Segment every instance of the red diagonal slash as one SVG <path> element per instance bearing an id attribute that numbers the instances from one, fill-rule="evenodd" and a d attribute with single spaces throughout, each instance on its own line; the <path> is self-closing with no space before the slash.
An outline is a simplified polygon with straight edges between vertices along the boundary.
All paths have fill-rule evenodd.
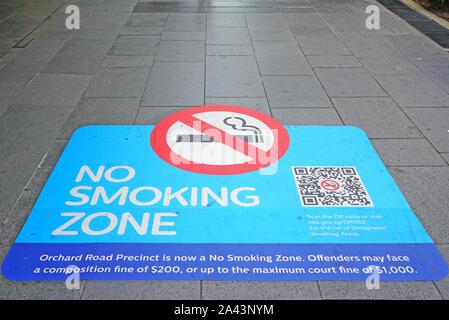
<path id="1" fill-rule="evenodd" d="M 215 142 L 222 143 L 239 152 L 249 157 L 254 160 L 249 162 L 251 164 L 255 164 L 264 165 L 270 162 L 272 156 L 275 156 L 277 161 L 277 156 L 278 140 L 276 136 L 277 132 L 272 132 L 275 136 L 272 147 L 267 152 L 255 146 L 248 143 L 242 139 L 228 133 L 221 129 L 207 123 L 191 115 L 185 115 L 179 119 L 180 122 L 199 131 L 203 134 L 213 137 Z"/>

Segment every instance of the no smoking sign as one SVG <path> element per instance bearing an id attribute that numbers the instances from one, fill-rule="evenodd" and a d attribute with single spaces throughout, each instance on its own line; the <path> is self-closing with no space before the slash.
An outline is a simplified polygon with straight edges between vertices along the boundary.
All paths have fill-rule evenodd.
<path id="1" fill-rule="evenodd" d="M 276 162 L 285 154 L 289 145 L 289 137 L 285 128 L 278 122 L 272 118 L 262 113 L 241 107 L 216 105 L 203 107 L 192 108 L 172 114 L 158 123 L 151 134 L 151 144 L 154 151 L 166 162 L 179 168 L 193 172 L 206 174 L 223 175 L 244 173 L 260 169 Z"/>

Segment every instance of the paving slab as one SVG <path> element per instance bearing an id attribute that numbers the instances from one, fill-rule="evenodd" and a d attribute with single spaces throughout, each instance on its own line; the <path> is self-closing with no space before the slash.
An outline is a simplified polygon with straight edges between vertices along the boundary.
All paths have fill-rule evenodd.
<path id="1" fill-rule="evenodd" d="M 112 40 L 108 39 L 98 40 L 100 39 L 69 39 L 50 61 L 44 69 L 44 72 L 49 73 L 74 74 L 93 74 L 102 61 L 104 55 L 111 45 Z"/>
<path id="2" fill-rule="evenodd" d="M 101 65 L 103 67 L 112 67 L 133 68 L 139 67 L 144 68 L 151 68 L 155 57 L 153 56 L 106 56 L 103 61 Z"/>
<path id="3" fill-rule="evenodd" d="M 132 14 L 131 14 L 128 20 L 125 24 L 125 26 L 130 27 L 164 27 L 165 24 L 168 16 L 168 14 L 164 13 L 134 13 Z"/>
<path id="4" fill-rule="evenodd" d="M 186 109 L 188 107 L 163 107 L 152 106 L 148 107 L 141 107 L 138 112 L 135 122 L 135 124 L 139 125 L 146 124 L 150 124 L 154 125 L 167 116 L 173 113 Z"/>
<path id="5" fill-rule="evenodd" d="M 168 32 L 179 31 L 200 32 L 205 30 L 206 22 L 205 14 L 201 13 L 186 13 L 184 14 L 180 13 L 178 14 L 169 14 L 167 21 L 165 25 L 165 29 L 164 31 Z"/>
<path id="6" fill-rule="evenodd" d="M 366 57 L 360 57 L 359 60 L 364 67 L 372 74 L 377 75 L 382 75 L 409 74 L 413 75 L 422 73 L 418 68 L 409 61 L 407 59 L 405 56 L 398 56 L 388 55 L 390 56 Z"/>
<path id="7" fill-rule="evenodd" d="M 346 125 L 355 126 L 364 129 L 370 138 L 423 138 L 419 130 L 407 117 L 395 103 L 389 98 L 334 98 L 332 100 L 338 112 Z"/>
<path id="8" fill-rule="evenodd" d="M 305 57 L 300 51 L 296 44 L 272 42 L 261 42 L 253 44 L 259 68 L 261 75 L 313 75 L 313 72 L 308 62 Z"/>
<path id="9" fill-rule="evenodd" d="M 249 44 L 245 45 L 206 45 L 206 55 L 216 56 L 220 55 L 227 56 L 249 56 L 254 55 L 252 46 Z"/>
<path id="10" fill-rule="evenodd" d="M 412 208 L 416 209 L 418 213 L 423 212 L 447 212 L 447 208 L 449 204 L 449 199 L 447 196 L 447 182 L 449 178 L 449 166 L 443 167 L 391 167 L 390 171 L 395 180 L 398 184 Z"/>
<path id="11" fill-rule="evenodd" d="M 366 299 L 395 300 L 401 299 L 410 300 L 440 300 L 442 298 L 434 283 L 430 281 L 400 282 L 382 282 L 381 278 L 380 287 L 381 288 L 377 289 L 368 290 L 364 282 L 338 281 L 320 281 L 319 284 L 321 293 L 323 299 L 357 299 L 355 300 Z"/>
<path id="12" fill-rule="evenodd" d="M 131 27 L 125 26 L 119 31 L 120 35 L 145 35 L 160 36 L 163 32 L 163 28 L 161 27 Z"/>
<path id="13" fill-rule="evenodd" d="M 200 62 L 155 62 L 153 66 L 141 105 L 144 106 L 189 106 L 202 105 L 204 102 L 204 63 Z"/>
<path id="14" fill-rule="evenodd" d="M 86 98 L 72 113 L 63 128 L 59 137 L 60 138 L 66 139 L 70 138 L 73 132 L 80 127 L 88 125 L 118 125 L 133 124 L 139 108 L 140 98 Z"/>
<path id="15" fill-rule="evenodd" d="M 447 164 L 431 144 L 425 139 L 372 139 L 371 142 L 381 157 L 386 166 L 443 166 Z"/>
<path id="16" fill-rule="evenodd" d="M 273 117 L 285 125 L 321 125 L 326 126 L 337 125 L 341 125 L 343 124 L 340 118 L 335 109 L 331 108 L 273 108 L 272 111 Z"/>
<path id="17" fill-rule="evenodd" d="M 85 286 L 82 293 L 82 299 L 108 299 L 113 300 L 120 299 L 139 299 L 162 300 L 181 300 L 200 299 L 200 281 L 115 281 L 88 281 Z"/>
<path id="18" fill-rule="evenodd" d="M 263 80 L 269 102 L 272 108 L 293 107 L 332 107 L 331 103 L 320 83 L 315 76 L 264 76 Z"/>
<path id="19" fill-rule="evenodd" d="M 347 67 L 345 68 L 352 67 L 362 67 L 359 61 L 353 56 L 347 55 L 349 56 L 326 55 L 309 55 L 307 57 L 308 61 L 312 67 L 325 68 L 340 68 Z"/>
<path id="20" fill-rule="evenodd" d="M 441 88 L 427 77 L 422 75 L 377 75 L 375 77 L 392 98 L 401 106 L 414 107 L 437 107 L 442 106 L 449 107 L 449 95 Z"/>
<path id="21" fill-rule="evenodd" d="M 185 61 L 183 62 L 192 61 L 205 61 L 205 41 L 161 41 L 158 53 L 155 59 L 157 61 Z"/>
<path id="22" fill-rule="evenodd" d="M 160 38 L 156 36 L 129 36 L 121 35 L 117 37 L 117 38 L 111 49 L 109 51 L 108 55 L 135 55 L 139 56 L 144 55 L 150 55 L 148 56 L 156 55 L 159 47 Z"/>
<path id="23" fill-rule="evenodd" d="M 206 39 L 205 32 L 199 31 L 201 32 L 163 32 L 161 39 L 162 40 L 172 40 L 177 41 L 175 40 L 194 41 L 205 41 Z"/>
<path id="24" fill-rule="evenodd" d="M 413 35 L 386 35 L 385 38 L 388 43 L 394 48 L 400 52 L 405 55 L 434 54 L 440 54 L 444 52 L 442 48 L 441 48 L 428 38 L 424 36 L 418 38 L 417 36 Z"/>
<path id="25" fill-rule="evenodd" d="M 96 75 L 92 79 L 84 95 L 86 97 L 120 97 L 125 98 L 138 97 L 142 97 L 144 92 L 145 86 L 150 70 L 149 68 L 99 68 Z"/>
<path id="26" fill-rule="evenodd" d="M 213 27 L 246 27 L 246 23 L 244 15 L 240 13 L 208 13 L 207 16 L 207 25 Z"/>
<path id="27" fill-rule="evenodd" d="M 206 56 L 206 97 L 265 97 L 265 94 L 257 65 L 254 57 L 248 56 Z"/>
<path id="28" fill-rule="evenodd" d="M 288 24 L 283 18 L 282 14 L 278 13 L 247 13 L 245 14 L 247 25 L 251 32 L 256 31 L 283 31 L 288 30 Z"/>
<path id="29" fill-rule="evenodd" d="M 276 300 L 280 299 L 291 300 L 299 300 L 320 299 L 320 293 L 316 282 L 276 282 L 278 281 L 258 282 L 230 281 L 202 281 L 202 299 L 209 300 L 231 299 L 232 300 Z"/>
<path id="30" fill-rule="evenodd" d="M 252 109 L 271 115 L 270 109 L 266 98 L 206 98 L 205 103 L 207 105 L 217 104 L 226 105 L 240 106 Z"/>
<path id="31" fill-rule="evenodd" d="M 425 75 L 432 80 L 444 90 L 448 93 L 449 93 L 449 63 L 445 66 L 444 66 L 421 67 L 421 69 L 424 74 Z"/>
<path id="32" fill-rule="evenodd" d="M 449 277 L 446 277 L 446 278 L 440 281 L 436 281 L 435 283 L 442 296 L 445 300 L 449 300 Z M 449 245 L 440 245 L 438 246 L 440 250 L 440 251 L 447 261 L 449 261 Z"/>
<path id="33" fill-rule="evenodd" d="M 0 188 L 0 221 L 3 221 L 7 216 L 17 200 L 21 192 L 26 185 L 43 156 L 43 152 L 29 152 L 25 158 L 21 153 L 2 153 L 0 156 L 0 160 L 2 164 L 2 168 L 0 171 L 0 186 L 9 186 Z"/>
<path id="34" fill-rule="evenodd" d="M 449 153 L 440 153 L 441 156 L 445 159 L 448 164 L 449 164 Z"/>
<path id="35" fill-rule="evenodd" d="M 44 153 L 48 150 L 57 134 L 67 119 L 73 108 L 71 107 L 38 107 L 14 104 L 7 109 L 0 118 L 0 150 L 0 154 L 17 153 L 27 154 L 30 153 Z"/>
<path id="36" fill-rule="evenodd" d="M 385 92 L 366 70 L 362 68 L 314 68 L 314 70 L 330 97 L 372 97 L 387 96 Z"/>
<path id="37" fill-rule="evenodd" d="M 5 300 L 15 299 L 26 300 L 57 299 L 55 300 L 78 299 L 81 297 L 81 290 L 68 290 L 66 287 L 64 282 L 24 282 L 19 285 L 15 282 L 7 279 L 0 275 L 0 299 Z M 2 262 L 10 246 L 2 246 L 0 248 L 0 260 Z M 84 285 L 83 281 L 80 285 L 81 289 Z"/>
<path id="38" fill-rule="evenodd" d="M 272 41 L 281 42 L 295 42 L 295 39 L 293 35 L 290 31 L 286 30 L 284 31 L 251 31 L 250 34 L 251 40 L 254 42 L 262 42 L 267 41 L 274 42 Z"/>
<path id="39" fill-rule="evenodd" d="M 351 51 L 345 46 L 344 42 L 339 39 L 330 29 L 326 28 L 305 28 L 300 31 L 302 32 L 295 33 L 295 37 L 304 53 L 304 54 L 309 55 L 350 55 Z"/>
<path id="40" fill-rule="evenodd" d="M 449 114 L 449 108 L 403 108 L 404 111 L 432 144 L 439 152 L 449 152 L 449 128 L 448 124 Z"/>
<path id="41" fill-rule="evenodd" d="M 212 27 L 208 27 L 206 33 L 206 43 L 209 44 L 234 45 L 237 44 L 250 44 L 250 38 L 248 30 L 246 27 L 240 28 L 213 27 Z"/>
<path id="42" fill-rule="evenodd" d="M 22 96 L 24 103 L 27 104 L 37 106 L 51 107 L 55 106 L 68 107 L 76 105 L 87 87 L 91 77 L 90 75 L 60 74 L 40 73 L 27 85 Z"/>

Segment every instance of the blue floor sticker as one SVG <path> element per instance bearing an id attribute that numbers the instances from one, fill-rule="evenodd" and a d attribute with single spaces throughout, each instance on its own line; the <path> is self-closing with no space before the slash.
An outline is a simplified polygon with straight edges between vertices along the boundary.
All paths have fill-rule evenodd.
<path id="1" fill-rule="evenodd" d="M 37 280 L 65 280 L 70 273 L 79 272 L 82 280 L 286 280 L 364 280 L 375 271 L 383 281 L 440 280 L 449 272 L 445 260 L 413 212 L 362 130 L 343 126 L 281 126 L 274 120 L 249 109 L 214 106 L 198 115 L 198 108 L 165 119 L 156 126 L 89 126 L 78 129 L 68 143 L 2 266 L 2 273 L 7 278 L 20 281 Z M 265 157 L 265 161 L 256 158 L 251 152 L 255 148 Z M 199 119 L 202 127 L 195 126 L 195 119 Z M 218 128 L 216 135 L 207 130 Z"/>

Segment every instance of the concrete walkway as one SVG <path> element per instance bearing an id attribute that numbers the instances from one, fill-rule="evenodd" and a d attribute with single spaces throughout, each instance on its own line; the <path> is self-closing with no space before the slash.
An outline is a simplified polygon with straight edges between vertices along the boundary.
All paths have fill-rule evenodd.
<path id="1" fill-rule="evenodd" d="M 4 256 L 18 233 L 67 140 L 76 128 L 89 124 L 153 124 L 163 117 L 184 107 L 215 103 L 233 104 L 254 108 L 271 115 L 285 124 L 308 125 L 353 125 L 364 129 L 416 213 L 445 256 L 449 259 L 449 55 L 429 39 L 374 1 L 356 0 L 303 0 L 283 2 L 268 0 L 235 1 L 143 2 L 136 0 L 89 0 L 69 1 L 80 6 L 81 14 L 81 31 L 69 31 L 64 28 L 66 3 L 62 0 L 3 0 L 0 4 L 0 194 L 0 257 Z M 449 280 L 434 282 L 381 283 L 380 290 L 367 290 L 364 283 L 344 282 L 176 282 L 137 281 L 133 282 L 84 282 L 81 290 L 68 291 L 62 283 L 15 283 L 0 277 L 0 298 L 78 299 L 82 298 L 211 299 L 230 298 L 261 299 L 356 299 L 363 298 L 386 299 L 449 299 Z M 379 5 L 381 30 L 367 30 L 365 9 L 368 4 Z"/>

